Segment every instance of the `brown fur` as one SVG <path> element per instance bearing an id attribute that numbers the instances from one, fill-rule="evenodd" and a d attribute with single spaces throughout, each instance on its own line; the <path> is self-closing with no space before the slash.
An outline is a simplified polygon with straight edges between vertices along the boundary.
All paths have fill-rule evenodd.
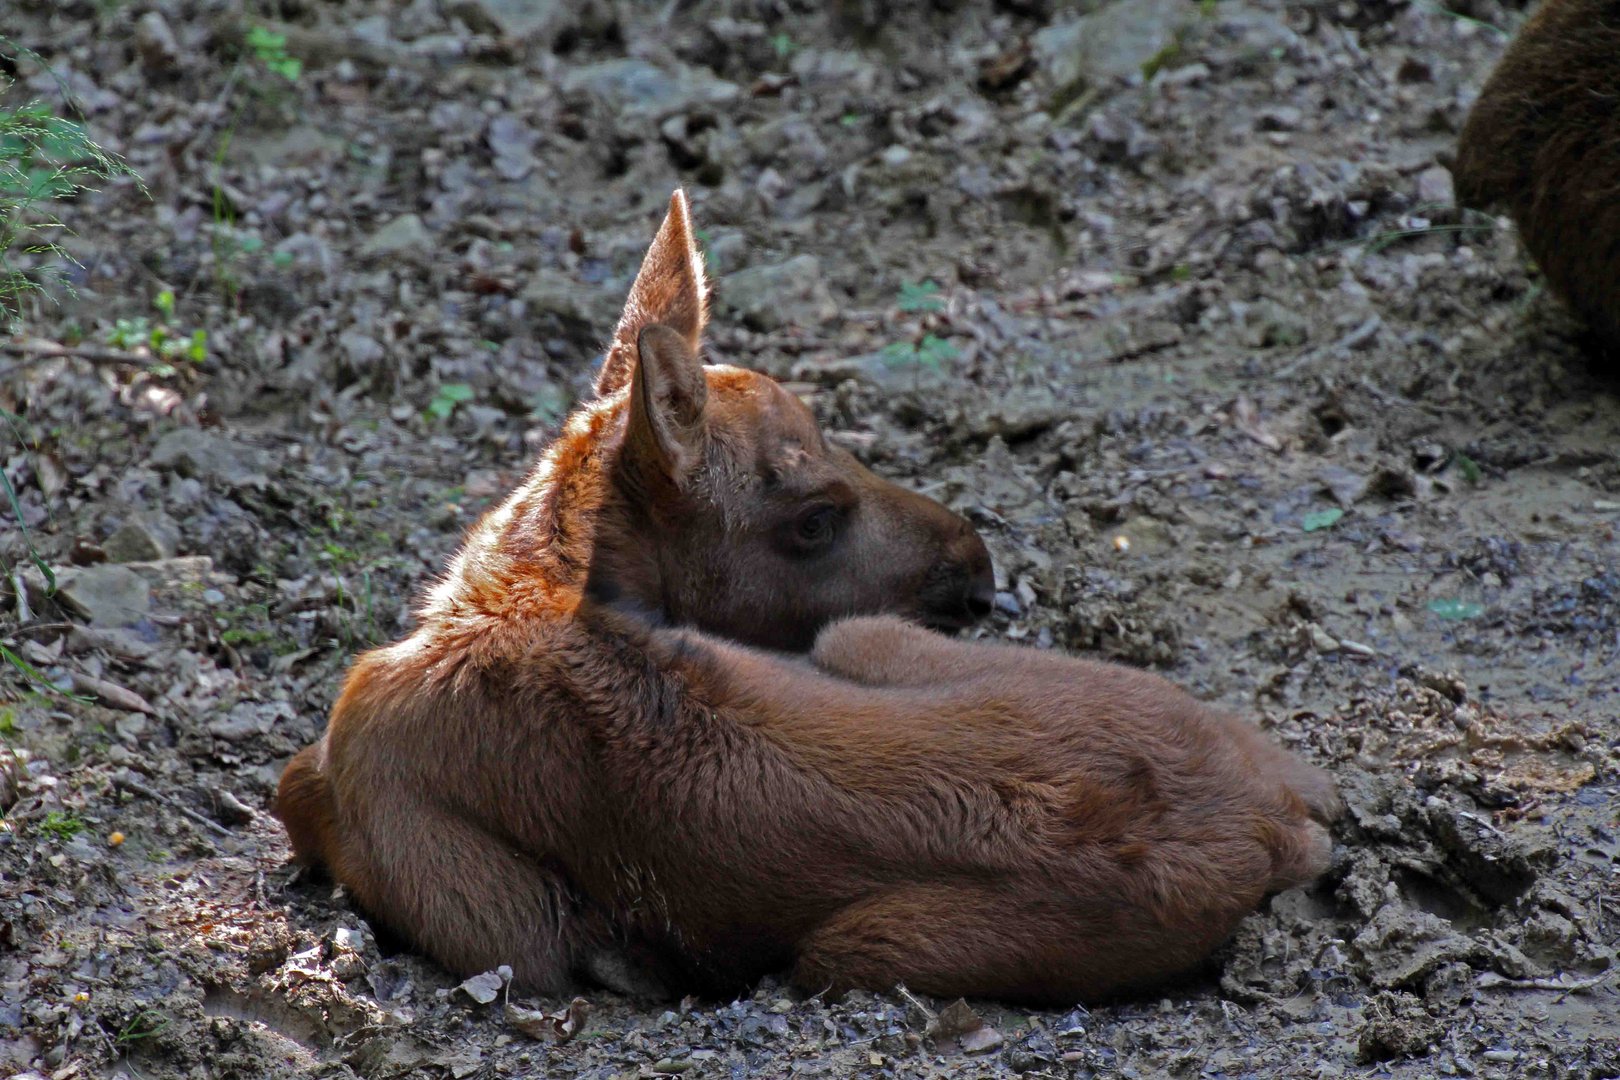
<path id="1" fill-rule="evenodd" d="M 1151 983 L 1195 966 L 1267 892 L 1312 879 L 1326 864 L 1325 821 L 1338 807 L 1327 777 L 1149 674 L 1029 651 L 958 643 L 893 617 L 831 621 L 841 611 L 892 610 L 949 624 L 985 582 L 982 544 L 941 508 L 883 485 L 822 446 L 806 413 L 760 375 L 696 365 L 689 326 L 621 326 L 617 337 L 636 342 L 630 369 L 605 380 L 610 395 L 576 414 L 529 481 L 473 533 L 408 639 L 357 659 L 321 743 L 297 755 L 283 776 L 278 808 L 302 861 L 325 864 L 364 909 L 458 974 L 511 964 L 522 987 L 560 992 L 585 977 L 641 989 L 731 991 L 784 966 L 807 991 L 906 984 L 926 992 L 1069 1003 Z M 771 562 L 761 532 L 781 546 L 805 499 L 837 502 L 841 532 L 819 576 Z M 642 274 L 696 273 L 656 247 L 690 234 L 679 197 Z M 759 651 L 713 634 L 779 646 L 825 625 L 808 659 Z"/>
<path id="2" fill-rule="evenodd" d="M 1460 137 L 1455 174 L 1459 202 L 1472 207 L 1505 208 L 1517 223 L 1524 242 L 1551 284 L 1610 349 L 1620 349 L 1620 111 L 1620 3 L 1613 0 L 1545 0 L 1522 28 L 1482 90 Z"/>

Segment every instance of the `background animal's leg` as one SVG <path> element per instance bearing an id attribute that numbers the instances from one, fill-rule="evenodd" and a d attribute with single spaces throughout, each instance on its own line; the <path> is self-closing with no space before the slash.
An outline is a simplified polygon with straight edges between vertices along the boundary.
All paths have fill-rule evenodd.
<path id="1" fill-rule="evenodd" d="M 828 626 L 818 637 L 810 658 L 823 671 L 869 685 L 920 686 L 962 681 L 1002 668 L 1013 659 L 1009 650 L 960 642 L 898 618 L 879 616 L 847 619 Z"/>

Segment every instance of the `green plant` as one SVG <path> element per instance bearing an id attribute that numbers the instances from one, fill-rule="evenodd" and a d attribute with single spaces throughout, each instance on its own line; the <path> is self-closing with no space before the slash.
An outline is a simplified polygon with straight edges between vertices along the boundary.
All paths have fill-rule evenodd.
<path id="1" fill-rule="evenodd" d="M 1427 610 L 1446 621 L 1462 621 L 1475 618 L 1483 614 L 1484 610 L 1482 605 L 1457 599 L 1438 599 L 1427 603 Z"/>
<path id="2" fill-rule="evenodd" d="M 1343 518 L 1345 510 L 1335 507 L 1305 514 L 1302 520 L 1302 529 L 1306 532 L 1312 532 L 1330 528 Z"/>
<path id="3" fill-rule="evenodd" d="M 207 360 L 208 331 L 201 329 L 188 331 L 174 326 L 175 297 L 171 290 L 163 290 L 156 295 L 152 304 L 162 317 L 156 323 L 144 316 L 117 319 L 106 335 L 107 343 L 115 347 L 129 349 L 146 348 L 162 362 L 153 366 L 156 373 L 166 375 L 174 372 L 166 362 L 183 358 L 197 364 Z"/>
<path id="4" fill-rule="evenodd" d="M 915 365 L 938 371 L 947 362 L 956 358 L 960 351 L 948 340 L 930 334 L 925 336 L 918 342 L 893 342 L 880 351 L 886 365 L 895 367 Z"/>
<path id="5" fill-rule="evenodd" d="M 0 75 L 0 328 L 14 333 L 21 321 L 20 298 L 29 293 L 49 293 L 53 286 L 71 291 L 71 285 L 61 265 L 73 260 L 52 237 L 66 235 L 68 230 L 52 207 L 96 189 L 96 185 L 119 176 L 135 176 L 122 160 L 99 147 L 79 123 L 56 115 L 48 105 L 37 100 L 7 105 L 4 100 L 16 84 Z M 39 62 L 38 55 L 0 35 L 0 59 L 13 63 L 22 55 Z M 16 258 L 19 254 L 38 264 L 30 269 L 18 265 Z M 64 85 L 63 99 L 71 103 Z"/>
<path id="6" fill-rule="evenodd" d="M 214 255 L 214 274 L 221 296 L 233 304 L 240 285 L 232 267 L 239 256 L 262 250 L 263 240 L 257 236 L 239 233 L 236 227 L 236 210 L 225 190 L 224 174 L 226 159 L 243 112 L 252 95 L 240 95 L 221 134 L 213 158 L 211 247 Z M 302 75 L 302 61 L 286 52 L 287 36 L 260 25 L 247 27 L 243 39 L 245 50 L 266 69 L 288 83 L 296 83 Z M 239 60 L 228 77 L 220 97 L 222 101 L 232 97 L 245 68 Z M 274 99 L 277 95 L 268 87 L 249 79 L 245 85 L 259 97 Z M 271 257 L 275 265 L 284 268 L 293 262 L 291 253 L 277 253 Z"/>
<path id="7" fill-rule="evenodd" d="M 114 1038 L 114 1044 L 120 1048 L 126 1048 L 136 1042 L 156 1035 L 168 1026 L 170 1019 L 153 1010 L 144 1010 L 135 1014 L 120 1030 Z"/>
<path id="8" fill-rule="evenodd" d="M 944 298 L 940 296 L 940 286 L 931 279 L 920 283 L 902 282 L 897 303 L 900 311 L 914 313 L 930 313 L 942 311 L 945 306 Z"/>
<path id="9" fill-rule="evenodd" d="M 249 28 L 245 36 L 245 44 L 268 69 L 290 82 L 296 82 L 302 73 L 302 61 L 288 54 L 286 50 L 286 35 L 272 31 L 265 26 L 254 26 Z"/>
<path id="10" fill-rule="evenodd" d="M 442 421 L 450 418 L 459 404 L 472 400 L 476 396 L 472 386 L 461 383 L 440 384 L 435 394 L 426 407 L 426 412 Z"/>
<path id="11" fill-rule="evenodd" d="M 69 840 L 85 829 L 85 823 L 79 819 L 55 810 L 48 812 L 39 824 L 39 830 L 62 842 Z"/>
<path id="12" fill-rule="evenodd" d="M 770 37 L 768 41 L 779 60 L 786 60 L 799 50 L 799 47 L 787 33 L 778 33 Z"/>

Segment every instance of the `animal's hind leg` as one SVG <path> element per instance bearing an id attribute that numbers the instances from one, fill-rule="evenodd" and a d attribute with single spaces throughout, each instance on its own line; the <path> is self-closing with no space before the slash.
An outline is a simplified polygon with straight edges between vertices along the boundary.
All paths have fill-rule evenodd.
<path id="1" fill-rule="evenodd" d="M 594 956 L 613 949 L 611 927 L 605 915 L 577 895 L 560 873 L 463 819 L 431 806 L 396 806 L 370 816 L 370 827 L 355 831 L 334 869 L 366 912 L 458 976 L 467 976 L 510 964 L 516 984 L 527 991 L 569 993 Z"/>
<path id="2" fill-rule="evenodd" d="M 1225 937 L 1240 914 L 1238 910 L 1214 912 L 1173 929 L 1146 925 L 1141 913 L 1114 908 L 1104 899 L 1081 901 L 1072 896 L 1018 897 L 994 886 L 918 886 L 901 887 L 840 911 L 802 942 L 793 982 L 807 993 L 856 989 L 887 990 L 897 983 L 938 997 L 981 996 L 1055 1005 L 1094 1000 L 1192 969 Z"/>

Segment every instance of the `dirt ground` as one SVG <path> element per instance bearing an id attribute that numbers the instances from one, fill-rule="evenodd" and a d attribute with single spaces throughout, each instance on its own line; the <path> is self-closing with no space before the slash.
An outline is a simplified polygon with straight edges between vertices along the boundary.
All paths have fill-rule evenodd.
<path id="1" fill-rule="evenodd" d="M 0 32 L 37 51 L 81 101 L 92 133 L 139 174 L 67 209 L 78 297 L 35 307 L 0 359 L 0 406 L 19 417 L 0 456 L 21 510 L 0 514 L 0 547 L 25 599 L 0 610 L 0 641 L 24 662 L 0 687 L 0 1074 L 55 1077 L 933 1076 L 1620 1077 L 1620 400 L 1502 221 L 1453 209 L 1446 161 L 1471 99 L 1524 11 L 1515 3 L 1119 0 L 1115 3 L 726 0 L 549 3 L 512 0 L 9 0 Z M 748 1000 L 646 1007 L 594 994 L 571 1037 L 408 954 L 389 953 L 331 887 L 297 880 L 268 800 L 284 760 L 319 734 L 345 665 L 359 648 L 396 637 L 466 525 L 512 483 L 588 378 L 673 186 L 691 192 L 718 300 L 708 355 L 792 380 L 837 437 L 877 468 L 970 514 L 993 548 L 1001 596 L 986 635 L 1144 664 L 1253 719 L 1339 776 L 1351 807 L 1326 880 L 1278 897 L 1244 924 L 1204 977 L 1151 998 L 1053 1014 L 970 1003 L 986 1025 L 965 1035 L 944 1002 L 862 993 L 832 1005 L 767 982 Z M 206 335 L 203 361 L 141 356 L 154 327 L 171 340 Z M 52 78 L 26 59 L 9 96 L 59 100 Z M 62 584 L 53 601 L 27 558 L 29 538 Z"/>

